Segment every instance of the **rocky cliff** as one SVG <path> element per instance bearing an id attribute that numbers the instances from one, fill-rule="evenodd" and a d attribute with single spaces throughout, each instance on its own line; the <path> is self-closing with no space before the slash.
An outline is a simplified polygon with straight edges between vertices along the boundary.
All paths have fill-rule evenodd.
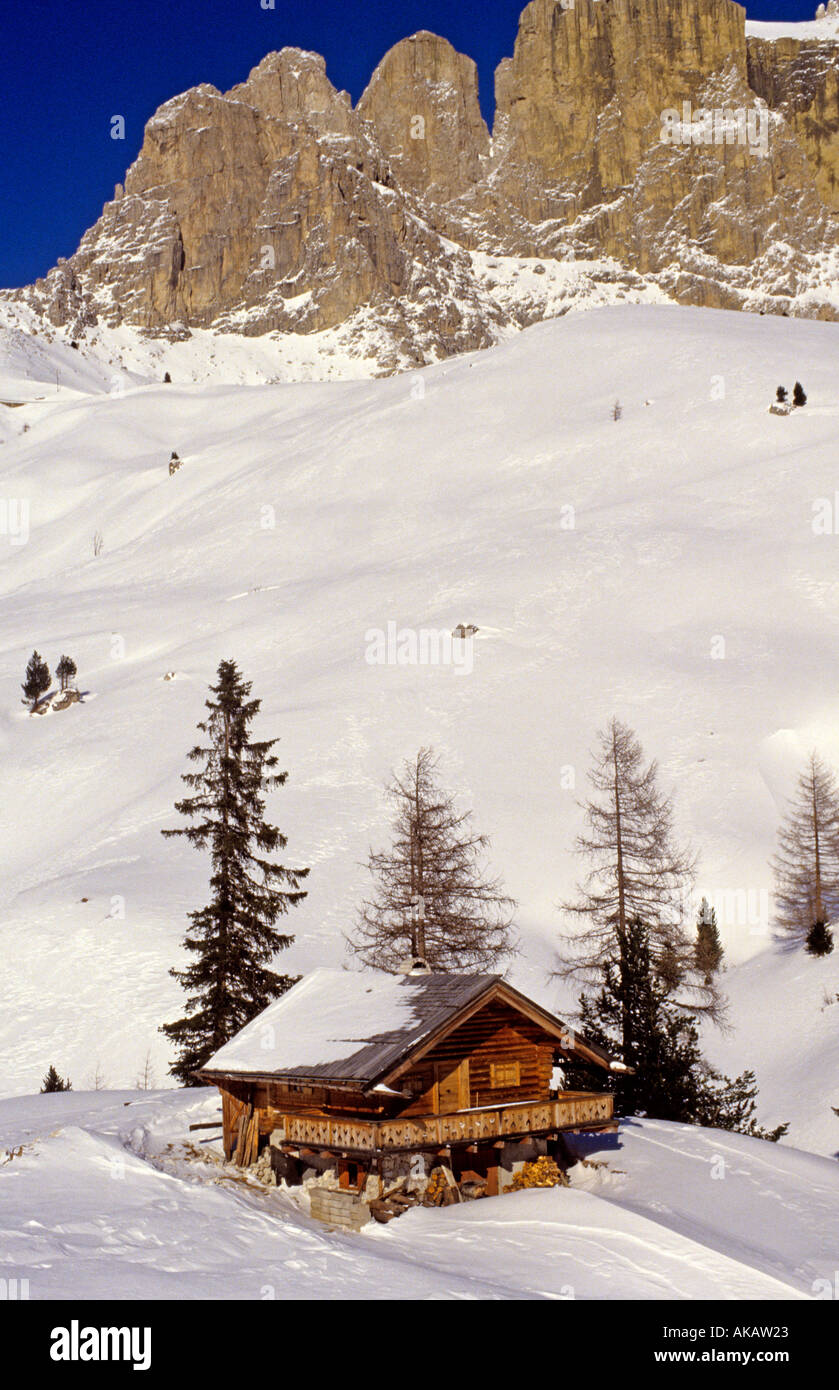
<path id="1" fill-rule="evenodd" d="M 513 54 L 498 66 L 493 134 L 481 118 L 475 64 L 443 39 L 424 31 L 396 45 L 379 64 L 356 107 L 331 85 L 319 56 L 290 48 L 268 55 L 243 83 L 226 93 L 204 84 L 164 104 L 149 121 L 140 154 L 74 256 L 18 296 L 77 335 L 96 322 L 132 324 L 153 335 L 182 336 L 199 327 L 255 334 L 336 329 L 374 339 L 382 371 L 485 345 L 524 320 L 559 310 L 555 301 L 499 297 L 482 267 L 486 255 L 562 262 L 570 278 L 581 261 L 628 288 L 653 284 L 681 302 L 836 318 L 839 229 L 839 43 L 831 31 L 823 38 L 747 37 L 744 10 L 731 0 L 533 0 L 522 13 Z"/>

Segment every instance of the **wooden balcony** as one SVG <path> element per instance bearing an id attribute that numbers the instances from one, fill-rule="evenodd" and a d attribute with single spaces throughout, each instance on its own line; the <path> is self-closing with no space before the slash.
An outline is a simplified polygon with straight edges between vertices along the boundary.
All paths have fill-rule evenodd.
<path id="1" fill-rule="evenodd" d="M 408 1152 L 481 1142 L 495 1142 L 576 1129 L 598 1129 L 610 1125 L 613 1117 L 613 1095 L 606 1093 L 567 1092 L 556 1098 L 465 1110 L 449 1114 L 367 1121 L 349 1117 L 326 1118 L 303 1113 L 283 1114 L 278 1125 L 284 1144 L 358 1154 Z"/>

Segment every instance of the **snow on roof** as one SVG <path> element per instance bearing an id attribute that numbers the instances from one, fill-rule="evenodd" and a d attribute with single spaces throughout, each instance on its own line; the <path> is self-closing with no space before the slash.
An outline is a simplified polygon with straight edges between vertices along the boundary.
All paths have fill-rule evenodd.
<path id="1" fill-rule="evenodd" d="M 381 976 L 318 968 L 263 1011 L 208 1060 L 203 1072 L 249 1075 L 276 1075 L 371 1084 L 425 1037 L 502 978 L 497 975 L 456 975 L 440 973 L 417 976 Z"/>

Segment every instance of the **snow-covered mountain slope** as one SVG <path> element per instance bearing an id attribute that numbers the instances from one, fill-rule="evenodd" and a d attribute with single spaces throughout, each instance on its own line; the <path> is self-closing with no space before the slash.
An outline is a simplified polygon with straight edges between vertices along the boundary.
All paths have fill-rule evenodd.
<path id="1" fill-rule="evenodd" d="M 56 327 L 24 302 L 0 298 L 0 400 L 21 401 L 62 398 L 75 391 L 112 393 L 128 387 L 162 382 L 167 372 L 176 386 L 209 383 L 259 385 L 301 381 L 370 378 L 417 366 L 406 351 L 397 352 L 374 311 L 362 307 L 337 327 L 309 333 L 275 331 L 257 336 L 198 328 L 179 338 L 153 337 L 125 323 L 115 327 L 101 321 L 75 338 L 71 326 Z M 662 304 L 673 302 L 651 275 L 640 275 L 605 257 L 594 260 L 489 255 L 474 250 L 469 256 L 475 285 L 496 314 L 487 316 L 487 331 L 498 343 L 514 336 L 521 326 L 568 313 L 627 303 Z"/>
<path id="2" fill-rule="evenodd" d="M 330 1231 L 308 1217 L 304 1196 L 262 1187 L 221 1162 L 217 1138 L 188 1134 L 188 1124 L 210 1120 L 219 1107 L 216 1093 L 57 1094 L 0 1102 L 4 1199 L 0 1211 L 0 1235 L 8 1277 L 27 1280 L 30 1299 L 93 1298 L 484 1298 L 788 1300 L 825 1297 L 832 1284 L 839 1227 L 839 1166 L 827 1159 L 733 1135 L 652 1121 L 624 1123 L 619 1136 L 577 1141 L 580 1152 L 599 1166 L 574 1165 L 569 1189 L 531 1190 L 438 1210 L 416 1209 L 386 1227 L 368 1225 L 359 1235 Z"/>
<path id="3" fill-rule="evenodd" d="M 290 778 L 269 809 L 289 838 L 288 861 L 311 866 L 308 899 L 286 922 L 298 939 L 281 964 L 294 973 L 337 963 L 366 881 L 365 853 L 389 833 L 382 787 L 392 767 L 427 743 L 441 753 L 441 772 L 492 838 L 492 863 L 518 901 L 523 950 L 511 978 L 556 1008 L 570 1003 L 548 980 L 560 919 L 556 909 L 580 870 L 572 852 L 594 731 L 614 713 L 634 726 L 676 800 L 680 828 L 702 852 L 698 891 L 715 901 L 730 964 L 767 950 L 771 852 L 781 805 L 811 744 L 839 763 L 832 655 L 839 616 L 836 534 L 814 533 L 813 521 L 836 506 L 839 395 L 834 326 L 824 323 L 676 308 L 624 306 L 539 324 L 492 350 L 386 380 L 263 386 L 138 386 L 107 394 L 78 373 L 70 394 L 0 411 L 0 664 L 0 741 L 5 787 L 0 807 L 1 1093 L 35 1089 L 51 1061 L 82 1087 L 98 1072 L 112 1085 L 133 1085 L 149 1051 L 159 1085 L 166 1080 L 167 1048 L 156 1028 L 182 1008 L 179 985 L 166 972 L 179 963 L 186 912 L 205 901 L 207 863 L 180 840 L 164 840 L 208 686 L 222 657 L 234 656 L 264 702 L 259 732 L 277 737 Z M 779 1119 L 794 1118 L 789 1143 L 838 1147 L 819 1129 L 833 1079 L 830 1069 L 802 1078 L 797 1120 L 768 1074 L 786 1044 L 756 1052 L 763 1000 L 746 975 L 741 1011 L 752 1019 L 724 1045 L 727 1071 L 754 1065 Z M 374 629 L 450 629 L 459 621 L 479 625 L 471 665 L 375 665 L 366 660 Z M 63 651 L 77 660 L 84 704 L 32 718 L 19 702 L 25 662 L 35 646 L 54 667 Z M 785 419 L 766 412 L 777 383 L 804 382 L 809 404 Z M 25 366 L 10 364 L 3 391 L 24 390 Z M 801 977 L 827 978 L 832 965 L 800 961 Z M 22 532 L 19 501 L 28 507 L 28 542 Z M 184 465 L 169 476 L 172 450 Z"/>
<path id="4" fill-rule="evenodd" d="M 801 951 L 785 952 L 769 949 L 724 974 L 722 980 L 729 1002 L 732 1030 L 724 1035 L 709 1027 L 703 1039 L 706 1053 L 720 1069 L 732 1075 L 748 1065 L 756 1072 L 760 1085 L 760 1113 L 767 1125 L 790 1122 L 789 1142 L 800 1148 L 839 1158 L 839 1118 L 832 1109 L 839 1106 L 839 953 L 817 961 Z"/>

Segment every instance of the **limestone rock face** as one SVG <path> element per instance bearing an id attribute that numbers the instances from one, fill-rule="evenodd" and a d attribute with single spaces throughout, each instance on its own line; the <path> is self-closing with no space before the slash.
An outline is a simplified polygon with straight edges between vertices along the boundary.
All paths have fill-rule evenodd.
<path id="1" fill-rule="evenodd" d="M 491 176 L 466 205 L 465 232 L 480 245 L 522 255 L 607 255 L 657 279 L 675 298 L 696 304 L 786 310 L 790 298 L 807 290 L 816 260 L 837 244 L 839 227 L 826 206 L 805 149 L 791 122 L 762 111 L 750 86 L 743 8 L 729 0 L 580 0 L 568 9 L 552 0 L 532 0 L 522 15 L 514 55 L 497 69 Z M 708 143 L 663 143 L 663 113 L 683 113 L 687 102 L 693 119 L 702 112 L 741 112 L 741 131 L 734 120 Z M 752 112 L 755 136 L 765 128 L 765 148 L 746 139 L 745 117 Z"/>
<path id="2" fill-rule="evenodd" d="M 155 336 L 184 336 L 197 327 L 252 334 L 338 330 L 376 353 L 383 371 L 487 345 L 514 327 L 568 307 L 562 296 L 515 291 L 513 269 L 502 288 L 485 263 L 488 255 L 598 264 L 603 279 L 654 289 L 687 303 L 837 317 L 829 280 L 839 269 L 839 40 L 746 38 L 745 11 L 731 0 L 532 0 L 523 11 L 512 56 L 498 66 L 492 139 L 480 112 L 475 64 L 441 38 L 423 31 L 399 43 L 382 58 L 357 106 L 329 82 L 322 57 L 293 48 L 270 54 L 228 94 L 204 84 L 166 102 L 149 121 L 139 155 L 74 256 L 19 295 L 75 336 L 95 321 L 132 324 Z"/>
<path id="3" fill-rule="evenodd" d="M 479 108 L 477 66 L 445 40 L 425 31 L 397 44 L 379 64 L 359 102 L 357 114 L 372 125 L 376 140 L 401 185 L 435 205 L 450 200 L 481 179 L 489 151 L 490 137 Z"/>
<path id="4" fill-rule="evenodd" d="M 533 0 L 522 13 L 513 57 L 497 69 L 495 138 L 500 144 L 501 165 L 534 166 L 559 194 L 566 183 L 579 189 L 583 207 L 610 197 L 632 181 L 644 153 L 658 137 L 662 111 L 696 96 L 699 81 L 726 68 L 745 80 L 746 54 L 743 8 L 727 0 L 593 0 L 579 0 L 569 9 L 552 0 Z"/>
<path id="5" fill-rule="evenodd" d="M 68 271 L 106 321 L 135 323 L 153 334 L 210 326 L 257 334 L 273 330 L 315 331 L 341 324 L 357 310 L 374 305 L 411 360 L 473 349 L 492 342 L 491 327 L 503 316 L 473 280 L 467 254 L 444 244 L 406 194 L 396 188 L 388 165 L 345 93 L 338 93 L 326 77 L 323 58 L 288 48 L 265 59 L 244 82 L 225 95 L 205 84 L 169 101 L 149 121 L 139 156 L 127 173 L 124 187 L 83 239 Z M 78 308 L 47 279 L 36 287 L 53 322 L 66 323 Z M 412 351 L 412 336 L 423 344 Z"/>
<path id="6" fill-rule="evenodd" d="M 832 208 L 839 208 L 839 42 L 801 41 L 786 37 L 771 41 L 750 36 L 747 41 L 748 79 L 751 89 L 774 110 L 781 113 L 804 151 L 814 175 L 816 189 L 824 202 Z"/>

